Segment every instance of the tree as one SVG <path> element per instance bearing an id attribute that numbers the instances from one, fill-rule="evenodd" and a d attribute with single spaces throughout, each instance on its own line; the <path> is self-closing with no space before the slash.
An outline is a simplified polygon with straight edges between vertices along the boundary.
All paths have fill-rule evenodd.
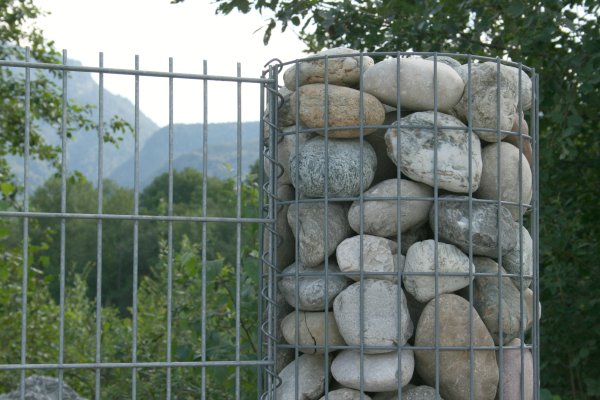
<path id="1" fill-rule="evenodd" d="M 600 147 L 598 110 L 600 106 L 600 27 L 600 4 L 584 0 L 511 1 L 457 0 L 416 2 L 404 0 L 342 0 L 338 1 L 288 0 L 218 0 L 217 13 L 228 14 L 236 10 L 246 14 L 253 9 L 270 14 L 264 35 L 265 44 L 278 25 L 284 30 L 292 26 L 299 29 L 298 35 L 313 53 L 326 47 L 346 46 L 367 51 L 437 51 L 487 55 L 511 59 L 535 68 L 541 77 L 540 164 L 541 232 L 541 292 L 544 314 L 541 323 L 542 385 L 564 397 L 576 399 L 597 398 L 600 394 L 600 337 L 589 334 L 600 330 L 600 288 L 593 278 L 600 273 L 599 264 L 594 261 L 600 247 L 600 228 L 597 222 L 600 217 Z"/>
<path id="2" fill-rule="evenodd" d="M 26 128 L 25 104 L 26 88 L 24 68 L 13 68 L 1 67 L 0 73 L 0 181 L 2 198 L 11 202 L 20 190 L 6 160 L 7 155 L 23 156 L 25 149 L 24 137 Z M 60 54 L 54 47 L 54 43 L 45 39 L 42 31 L 35 27 L 34 21 L 44 13 L 31 0 L 0 0 L 0 60 L 23 61 L 28 57 L 24 46 L 29 46 L 29 60 L 59 65 L 63 61 Z M 60 146 L 51 145 L 42 136 L 40 127 L 45 125 L 55 129 L 59 135 L 62 131 L 62 90 L 59 83 L 63 75 L 60 71 L 46 72 L 38 70 L 30 70 L 30 128 L 29 151 L 31 157 L 51 162 L 55 167 L 59 166 Z M 66 135 L 70 138 L 73 132 L 80 129 L 92 131 L 97 129 L 97 123 L 90 120 L 89 115 L 93 106 L 69 101 L 66 107 L 67 126 L 65 128 Z M 117 143 L 124 134 L 132 131 L 130 124 L 119 117 L 112 117 L 106 129 L 103 139 L 107 142 Z"/>

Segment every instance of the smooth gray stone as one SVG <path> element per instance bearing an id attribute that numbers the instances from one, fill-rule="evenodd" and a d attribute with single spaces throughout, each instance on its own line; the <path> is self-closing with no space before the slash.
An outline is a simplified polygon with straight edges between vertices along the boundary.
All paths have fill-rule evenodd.
<path id="1" fill-rule="evenodd" d="M 522 281 L 523 289 L 527 288 L 531 285 L 533 272 L 533 241 L 527 229 L 521 226 L 521 231 L 523 246 L 521 246 L 521 236 L 517 233 L 517 243 L 515 248 L 511 251 L 502 256 L 502 265 L 507 272 L 513 274 L 518 274 L 523 276 Z M 521 276 L 511 278 L 517 288 L 521 288 Z M 522 251 L 522 259 L 523 263 L 521 265 L 521 249 Z"/>
<path id="2" fill-rule="evenodd" d="M 535 319 L 534 312 L 534 292 L 528 288 L 523 291 L 523 293 L 525 304 L 525 308 L 528 315 L 527 319 L 528 323 L 526 327 L 527 333 L 532 327 Z M 538 307 L 537 312 L 538 322 L 541 318 L 542 314 L 542 307 L 541 302 L 538 301 Z"/>
<path id="3" fill-rule="evenodd" d="M 317 355 L 303 354 L 297 359 L 289 364 L 280 372 L 279 377 L 281 380 L 281 384 L 276 391 L 277 400 L 296 400 L 300 399 L 309 400 L 315 400 L 320 398 L 324 394 L 325 381 L 326 377 L 324 375 L 325 368 L 323 355 Z M 296 372 L 298 375 L 298 391 L 296 396 Z"/>
<path id="4" fill-rule="evenodd" d="M 300 260 L 306 267 L 314 267 L 324 262 L 324 260 L 333 254 L 338 244 L 344 239 L 353 233 L 348 223 L 347 214 L 347 206 L 342 204 L 334 203 L 328 204 L 327 211 L 327 224 L 325 221 L 325 204 L 318 202 L 312 202 L 310 203 L 302 203 L 290 205 L 287 216 L 288 222 L 295 237 L 298 242 Z M 325 248 L 325 237 L 327 237 L 327 248 Z"/>
<path id="5" fill-rule="evenodd" d="M 366 392 L 385 392 L 397 389 L 399 382 L 399 377 L 401 386 L 406 386 L 413 376 L 415 363 L 413 350 L 407 349 L 402 349 L 399 361 L 398 351 L 394 351 L 383 354 L 363 354 L 363 387 Z M 361 371 L 360 367 L 361 357 L 360 352 L 355 350 L 342 350 L 334 360 L 331 367 L 331 372 L 335 380 L 347 387 L 355 389 L 360 389 Z"/>
<path id="6" fill-rule="evenodd" d="M 525 206 L 530 203 L 532 196 L 532 172 L 526 157 L 520 157 L 520 152 L 518 148 L 505 142 L 491 144 L 485 147 L 482 152 L 482 157 L 483 165 L 480 184 L 475 196 L 479 198 L 495 200 L 499 198 L 502 201 L 512 202 L 523 205 L 521 210 L 523 214 L 528 210 Z M 511 213 L 514 220 L 518 220 L 521 214 L 518 205 L 504 205 Z M 498 153 L 500 153 L 500 168 L 498 171 Z"/>
<path id="7" fill-rule="evenodd" d="M 437 56 L 437 58 L 433 56 L 431 56 L 424 59 L 430 61 L 434 62 L 436 59 L 438 63 L 442 63 L 447 65 L 454 69 L 455 69 L 461 66 L 461 63 L 453 58 L 448 56 Z"/>
<path id="8" fill-rule="evenodd" d="M 427 302 L 442 293 L 451 293 L 468 286 L 470 281 L 469 272 L 475 272 L 474 266 L 469 262 L 469 258 L 454 245 L 443 243 L 437 243 L 437 269 L 436 271 L 435 246 L 435 240 L 429 240 L 418 242 L 409 248 L 406 258 L 403 278 L 404 288 L 420 302 Z M 436 289 L 434 272 L 439 272 L 437 279 L 437 293 Z M 445 273 L 458 273 L 463 275 L 442 275 Z M 424 275 L 413 275 L 407 273 L 420 273 Z"/>
<path id="9" fill-rule="evenodd" d="M 309 84 L 298 88 L 298 96 L 290 96 L 290 108 L 295 111 L 298 106 L 299 123 L 316 131 L 320 135 L 325 135 L 325 122 L 329 128 L 337 129 L 328 129 L 327 134 L 329 138 L 356 138 L 373 133 L 377 128 L 365 126 L 381 125 L 385 118 L 385 109 L 380 101 L 374 96 L 356 89 L 341 86 L 318 84 Z M 328 104 L 326 121 L 324 104 Z M 362 121 L 363 128 L 350 126 L 360 126 Z"/>
<path id="10" fill-rule="evenodd" d="M 323 396 L 320 400 L 372 400 L 372 398 L 364 393 L 361 398 L 361 392 L 351 389 L 347 388 L 337 389 L 339 390 L 330 391 L 327 396 Z"/>
<path id="11" fill-rule="evenodd" d="M 289 265 L 293 262 L 295 256 L 294 241 L 294 237 L 287 221 L 287 215 L 289 204 L 279 204 L 277 207 L 277 219 L 275 227 L 275 233 L 271 233 L 269 230 L 265 229 L 263 233 L 263 245 L 265 250 L 270 256 L 269 261 L 273 262 L 279 268 Z M 294 199 L 294 188 L 290 185 L 279 185 L 277 188 L 277 198 L 281 201 L 288 201 Z M 263 270 L 266 274 L 268 268 L 265 263 Z"/>
<path id="12" fill-rule="evenodd" d="M 384 353 L 392 350 L 382 349 L 369 348 L 369 346 L 394 346 L 398 344 L 404 344 L 413 334 L 413 325 L 408 310 L 405 296 L 403 290 L 399 286 L 388 281 L 367 279 L 361 282 L 354 283 L 339 294 L 334 301 L 334 313 L 338 328 L 348 345 L 360 345 L 362 336 L 366 354 Z M 364 330 L 361 332 L 361 308 L 363 312 L 362 319 Z M 401 330 L 400 335 L 398 333 L 399 317 Z M 364 301 L 361 307 L 361 290 Z"/>
<path id="13" fill-rule="evenodd" d="M 59 398 L 60 383 L 58 379 L 53 377 L 38 375 L 31 375 L 25 379 L 25 400 L 51 400 Z M 62 400 L 84 400 L 84 398 L 80 396 L 65 382 L 62 383 Z M 8 393 L 0 395 L 0 400 L 21 400 L 19 387 L 17 389 Z"/>
<path id="14" fill-rule="evenodd" d="M 327 346 L 342 346 L 346 344 L 339 332 L 332 312 L 315 312 L 293 311 L 284 318 L 281 323 L 281 328 L 283 335 L 288 344 L 296 345 L 296 317 L 299 323 L 297 345 L 300 352 L 308 354 L 319 354 L 335 351 Z M 325 328 L 327 325 L 327 342 L 325 339 Z M 325 346 L 322 348 L 316 348 L 313 346 Z"/>
<path id="15" fill-rule="evenodd" d="M 397 197 L 398 179 L 390 179 L 376 184 L 365 192 L 362 210 L 364 217 L 363 233 L 384 237 L 397 236 L 397 227 L 398 211 L 397 200 L 378 200 L 377 198 Z M 400 230 L 404 232 L 427 221 L 429 211 L 434 201 L 428 199 L 433 197 L 433 189 L 425 184 L 400 179 L 400 197 L 427 198 L 422 200 L 400 200 Z M 360 233 L 360 201 L 355 201 L 350 208 L 348 215 L 348 220 L 352 228 L 356 233 Z"/>
<path id="16" fill-rule="evenodd" d="M 469 311 L 471 307 L 468 301 L 454 294 L 442 294 L 436 299 L 429 301 L 422 313 L 417 326 L 415 337 L 415 346 L 436 346 L 436 325 L 438 329 L 437 339 L 440 346 L 448 347 L 479 346 L 493 346 L 494 342 L 485 325 L 475 310 Z M 493 400 L 496 394 L 499 377 L 498 367 L 494 350 L 478 350 L 473 352 L 474 364 L 470 365 L 471 352 L 467 350 L 439 350 L 439 382 L 440 392 L 445 400 L 464 400 L 470 398 L 470 374 L 474 373 L 473 398 L 479 400 Z M 415 350 L 416 373 L 430 386 L 436 386 L 436 352 L 432 350 Z M 439 319 L 436 324 L 436 306 Z M 471 344 L 471 325 L 473 334 Z"/>
<path id="17" fill-rule="evenodd" d="M 503 351 L 503 364 L 500 368 L 502 371 L 502 400 L 532 400 L 534 391 L 533 360 L 532 354 L 530 349 L 524 349 L 522 353 L 520 348 L 511 349 L 506 347 Z M 507 347 L 521 347 L 521 342 L 519 338 L 515 338 L 511 342 L 507 344 Z M 523 375 L 524 388 L 523 393 L 521 393 L 521 375 Z M 500 400 L 500 390 L 496 398 Z M 524 367 L 522 371 L 522 360 Z"/>
<path id="18" fill-rule="evenodd" d="M 363 55 L 361 60 L 360 52 L 352 49 L 341 47 L 323 50 L 310 57 L 319 57 L 318 59 L 302 61 L 292 65 L 284 72 L 283 79 L 286 87 L 290 90 L 296 90 L 296 78 L 298 78 L 299 86 L 314 83 L 325 83 L 325 72 L 327 72 L 327 80 L 329 84 L 352 87 L 358 85 L 361 74 L 374 64 L 373 58 Z M 326 65 L 325 56 L 329 56 L 326 69 Z M 298 77 L 295 76 L 298 70 Z"/>
<path id="19" fill-rule="evenodd" d="M 517 117 L 519 99 L 523 104 L 523 110 L 526 111 L 531 105 L 531 80 L 523 71 L 521 75 L 521 96 L 519 96 L 519 72 L 517 68 L 501 65 L 499 69 L 496 62 L 486 62 L 478 64 L 471 64 L 470 82 L 471 92 L 471 99 L 468 98 L 467 84 L 468 80 L 468 63 L 456 69 L 465 84 L 465 89 L 460 100 L 454 108 L 455 113 L 464 121 L 468 120 L 469 99 L 471 103 L 471 118 L 474 131 L 482 140 L 493 142 L 502 140 L 507 135 L 503 133 L 497 134 L 496 129 L 510 131 Z M 500 87 L 500 113 L 498 119 L 498 87 Z M 493 129 L 491 131 L 485 131 L 477 128 Z"/>
<path id="20" fill-rule="evenodd" d="M 474 281 L 473 292 L 473 305 L 481 317 L 496 344 L 506 344 L 520 335 L 521 319 L 521 309 L 520 302 L 524 301 L 523 309 L 527 310 L 525 299 L 521 297 L 521 292 L 509 277 L 502 277 L 502 296 L 500 297 L 498 278 L 499 266 L 494 260 L 484 257 L 475 257 L 474 261 L 477 273 L 492 273 L 496 276 L 477 276 Z M 529 314 L 524 312 L 523 329 L 527 327 Z M 500 269 L 502 274 L 506 273 L 504 269 Z"/>
<path id="21" fill-rule="evenodd" d="M 466 196 L 443 196 L 438 205 L 438 232 L 440 241 L 453 244 L 459 247 L 465 254 L 469 254 L 469 226 L 471 224 L 472 244 L 473 254 L 491 257 L 498 257 L 498 244 L 503 255 L 516 248 L 518 234 L 518 230 L 509 211 L 501 205 L 499 211 L 496 203 L 481 203 L 476 200 L 472 201 L 471 217 L 469 225 L 469 205 Z M 432 206 L 429 219 L 431 229 L 435 231 L 435 210 Z M 500 224 L 498 227 L 498 211 L 500 215 Z M 450 199 L 465 200 L 463 201 L 454 201 Z"/>
<path id="22" fill-rule="evenodd" d="M 290 154 L 290 176 L 292 183 L 301 196 L 314 197 L 325 197 L 326 179 L 328 187 L 327 193 L 329 197 L 349 197 L 358 196 L 361 192 L 361 183 L 363 190 L 367 190 L 373 181 L 377 164 L 376 154 L 369 142 L 363 141 L 362 147 L 359 139 L 329 139 L 326 144 L 325 138 L 319 136 L 308 140 L 300 149 L 299 154 Z M 362 154 L 362 167 L 361 164 L 361 152 Z"/>
<path id="23" fill-rule="evenodd" d="M 355 236 L 346 239 L 339 244 L 336 250 L 336 257 L 341 271 L 347 273 L 349 277 L 355 281 L 361 280 L 360 272 L 362 267 L 364 279 L 379 279 L 397 282 L 398 258 L 400 263 L 400 270 L 404 269 L 403 268 L 405 256 L 397 254 L 397 245 L 394 241 L 384 238 L 365 234 L 362 237 L 362 264 L 361 261 L 361 235 Z M 386 274 L 369 274 L 373 272 Z"/>
<path id="24" fill-rule="evenodd" d="M 463 94 L 464 82 L 454 69 L 447 65 L 438 62 L 437 69 L 437 80 L 434 82 L 434 65 L 432 61 L 414 58 L 404 58 L 399 61 L 400 69 L 400 100 L 402 108 L 418 111 L 427 110 L 434 110 L 434 88 L 437 88 L 437 105 L 439 111 L 448 112 L 457 104 Z M 363 78 L 363 84 L 365 92 L 372 94 L 386 104 L 393 106 L 397 106 L 398 95 L 397 97 L 398 59 L 392 58 L 377 63 L 365 72 Z"/>
<path id="25" fill-rule="evenodd" d="M 428 111 L 414 113 L 400 119 L 400 139 L 398 140 L 398 123 L 388 130 L 385 137 L 389 156 L 395 163 L 400 163 L 402 173 L 416 181 L 425 183 L 433 187 L 436 181 L 436 175 L 439 188 L 457 193 L 468 193 L 470 184 L 470 190 L 476 191 L 480 183 L 482 169 L 481 146 L 479 138 L 475 135 L 469 135 L 466 126 L 460 120 L 450 115 Z M 434 128 L 436 123 L 438 127 L 437 134 Z M 398 142 L 401 147 L 398 153 Z M 440 127 L 453 127 L 447 129 Z"/>
<path id="26" fill-rule="evenodd" d="M 296 304 L 296 288 L 298 288 L 298 309 L 306 311 L 321 311 L 325 310 L 326 302 L 332 307 L 334 298 L 351 283 L 350 279 L 342 275 L 329 275 L 330 273 L 341 273 L 335 261 L 329 259 L 328 266 L 328 281 L 325 280 L 325 264 L 323 263 L 313 268 L 309 268 L 301 264 L 298 269 L 299 276 L 296 280 L 296 270 L 299 263 L 294 263 L 281 272 L 287 276 L 282 277 L 279 282 L 279 287 L 288 304 L 295 308 Z"/>

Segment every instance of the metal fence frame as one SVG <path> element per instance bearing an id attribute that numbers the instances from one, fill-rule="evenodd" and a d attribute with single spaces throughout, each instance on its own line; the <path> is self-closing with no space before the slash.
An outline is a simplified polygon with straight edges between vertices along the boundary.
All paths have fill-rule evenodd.
<path id="1" fill-rule="evenodd" d="M 265 77 L 255 78 L 243 77 L 238 63 L 236 76 L 209 75 L 208 62 L 204 60 L 202 73 L 176 73 L 173 69 L 173 59 L 169 58 L 169 72 L 140 69 L 139 56 L 135 55 L 135 69 L 105 68 L 103 53 L 99 53 L 98 67 L 67 65 L 67 50 L 62 51 L 62 64 L 41 63 L 31 59 L 28 47 L 23 60 L 0 60 L 0 68 L 21 68 L 24 72 L 25 94 L 23 106 L 25 123 L 24 140 L 23 209 L 19 210 L 0 211 L 0 218 L 20 218 L 23 224 L 23 239 L 21 349 L 20 363 L 0 364 L 0 371 L 20 371 L 20 398 L 25 399 L 25 379 L 29 370 L 57 370 L 59 384 L 58 393 L 59 399 L 63 398 L 64 370 L 87 369 L 95 370 L 95 399 L 102 399 L 100 371 L 104 369 L 126 368 L 132 370 L 131 398 L 137 398 L 137 370 L 143 368 L 161 368 L 166 370 L 166 399 L 172 398 L 171 387 L 171 369 L 176 368 L 197 368 L 202 391 L 201 398 L 206 399 L 206 368 L 227 366 L 236 368 L 235 399 L 241 399 L 240 368 L 261 368 L 273 364 L 268 358 L 264 358 L 261 348 L 252 360 L 242 360 L 240 356 L 240 317 L 241 229 L 244 224 L 265 224 L 273 221 L 267 213 L 254 218 L 242 217 L 242 182 L 241 152 L 242 140 L 242 84 L 260 85 L 261 106 L 257 113 L 262 118 L 264 107 L 264 88 L 273 84 L 273 80 Z M 236 217 L 207 217 L 207 178 L 202 181 L 202 216 L 177 216 L 173 210 L 173 157 L 174 117 L 173 88 L 175 80 L 199 81 L 203 83 L 203 108 L 197 111 L 202 117 L 203 162 L 202 175 L 207 177 L 209 122 L 208 118 L 209 82 L 229 82 L 237 85 L 237 116 Z M 56 363 L 38 364 L 28 363 L 27 325 L 28 307 L 27 302 L 29 261 L 28 256 L 30 218 L 60 218 L 60 278 L 59 358 Z M 65 226 L 68 219 L 87 219 L 97 221 L 97 270 L 95 363 L 68 363 L 64 362 L 65 346 L 65 248 L 66 239 Z M 36 212 L 29 209 L 30 128 L 32 121 L 30 105 L 31 97 L 31 70 L 62 71 L 61 172 L 61 199 L 60 212 Z M 98 101 L 99 106 L 97 170 L 98 188 L 98 206 L 96 214 L 67 213 L 66 195 L 67 187 L 67 132 L 68 76 L 69 72 L 97 73 L 99 78 Z M 134 223 L 132 272 L 133 276 L 132 323 L 132 357 L 130 362 L 103 362 L 101 342 L 102 322 L 101 313 L 102 279 L 102 248 L 103 224 L 104 220 L 130 220 Z M 135 140 L 134 193 L 134 208 L 129 215 L 104 214 L 102 206 L 104 167 L 103 155 L 105 126 L 104 115 L 104 78 L 108 75 L 120 75 L 133 76 L 135 80 L 135 110 L 134 133 Z M 173 361 L 171 345 L 173 233 L 173 222 L 187 221 L 202 224 L 202 297 L 201 302 L 202 334 L 202 352 L 200 361 L 188 362 Z M 166 359 L 149 362 L 138 362 L 137 324 L 138 257 L 139 221 L 162 221 L 168 224 L 167 340 Z M 206 335 L 206 310 L 207 228 L 208 223 L 236 224 L 236 303 L 236 359 L 212 361 L 207 360 Z M 139 208 L 140 187 L 140 77 L 155 77 L 167 79 L 169 83 L 169 147 L 165 156 L 168 160 L 168 202 L 166 215 L 142 215 Z M 260 159 L 261 149 L 256 148 L 256 156 Z M 259 205 L 264 200 L 260 194 Z"/>

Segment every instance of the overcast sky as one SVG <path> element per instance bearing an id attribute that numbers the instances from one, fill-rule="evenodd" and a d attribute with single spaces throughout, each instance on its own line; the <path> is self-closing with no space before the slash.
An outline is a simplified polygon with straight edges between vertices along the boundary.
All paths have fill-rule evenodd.
<path id="1" fill-rule="evenodd" d="M 188 0 L 181 4 L 170 4 L 168 0 L 36 0 L 35 4 L 51 14 L 37 21 L 48 39 L 54 40 L 58 49 L 67 49 L 69 58 L 77 59 L 87 66 L 98 66 L 98 52 L 104 52 L 104 67 L 134 68 L 134 55 L 140 55 L 140 69 L 168 71 L 169 57 L 173 57 L 175 72 L 202 73 L 202 61 L 207 59 L 209 75 L 235 75 L 239 61 L 243 77 L 259 77 L 265 63 L 275 57 L 286 61 L 301 58 L 305 47 L 292 32 L 274 33 L 270 44 L 265 47 L 262 41 L 265 18 L 256 12 L 244 15 L 236 12 L 227 16 L 215 15 L 216 4 L 206 0 Z M 168 80 L 156 78 L 141 79 L 140 108 L 159 125 L 168 124 Z M 198 122 L 202 120 L 201 85 L 187 81 L 175 82 L 175 122 Z M 235 84 L 209 86 L 209 122 L 234 121 L 236 116 Z M 243 85 L 242 101 L 243 120 L 258 120 L 258 91 L 254 85 Z M 112 92 L 133 99 L 133 77 L 105 76 L 105 87 Z"/>

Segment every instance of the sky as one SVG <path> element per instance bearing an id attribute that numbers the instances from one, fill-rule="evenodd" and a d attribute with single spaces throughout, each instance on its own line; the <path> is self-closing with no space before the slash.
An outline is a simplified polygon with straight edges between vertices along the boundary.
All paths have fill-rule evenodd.
<path id="1" fill-rule="evenodd" d="M 303 57 L 305 47 L 292 31 L 274 32 L 269 45 L 264 47 L 262 40 L 266 18 L 255 12 L 244 14 L 234 12 L 227 16 L 215 15 L 216 4 L 207 0 L 191 0 L 178 4 L 170 4 L 170 0 L 36 0 L 35 4 L 50 14 L 39 19 L 36 25 L 44 31 L 46 39 L 54 40 L 56 49 L 66 49 L 68 57 L 79 61 L 86 66 L 98 66 L 99 52 L 103 52 L 105 67 L 134 69 L 135 54 L 139 56 L 141 70 L 169 71 L 169 56 L 173 58 L 174 72 L 202 74 L 203 60 L 207 60 L 208 74 L 231 76 L 237 75 L 237 62 L 241 63 L 241 76 L 259 78 L 264 64 L 273 58 L 289 61 Z M 169 123 L 168 94 L 168 80 L 164 78 L 140 78 L 140 109 L 161 127 Z M 202 122 L 202 82 L 176 81 L 174 85 L 174 123 Z M 209 85 L 209 122 L 222 122 L 235 121 L 237 117 L 236 84 L 210 84 Z M 259 120 L 259 93 L 257 85 L 244 84 L 242 88 L 242 120 Z M 105 76 L 105 88 L 114 93 L 134 100 L 134 79 L 130 76 Z"/>

